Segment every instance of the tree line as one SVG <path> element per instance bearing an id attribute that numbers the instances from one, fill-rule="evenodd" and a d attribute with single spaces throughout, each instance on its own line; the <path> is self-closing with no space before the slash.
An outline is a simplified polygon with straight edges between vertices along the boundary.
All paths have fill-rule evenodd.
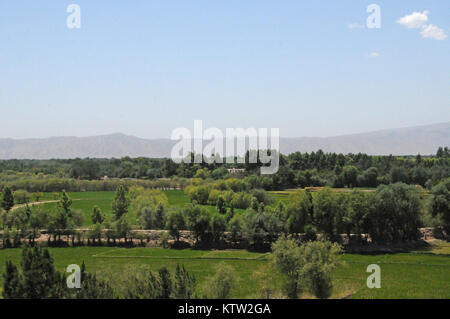
<path id="1" fill-rule="evenodd" d="M 168 234 L 174 241 L 174 245 L 181 245 L 183 232 L 187 231 L 196 246 L 221 248 L 227 246 L 260 249 L 266 249 L 283 234 L 311 240 L 321 237 L 334 241 L 343 241 L 341 234 L 346 234 L 347 243 L 365 243 L 370 242 L 381 244 L 416 240 L 420 238 L 419 228 L 432 218 L 432 226 L 441 226 L 448 235 L 450 228 L 450 178 L 435 186 L 429 195 L 416 187 L 402 183 L 378 186 L 372 193 L 359 190 L 341 193 L 325 188 L 315 193 L 305 190 L 299 190 L 291 194 L 286 202 L 267 202 L 268 194 L 263 190 L 253 189 L 242 192 L 250 197 L 250 204 L 244 211 L 235 208 L 233 199 L 228 204 L 222 192 L 217 193 L 215 210 L 199 204 L 196 199 L 181 208 L 169 207 L 167 197 L 163 192 L 136 186 L 127 189 L 123 184 L 117 188 L 112 204 L 112 216 L 107 216 L 95 205 L 91 214 L 92 224 L 87 231 L 79 229 L 83 222 L 83 212 L 71 209 L 72 201 L 66 192 L 62 192 L 56 210 L 51 212 L 40 206 L 32 210 L 27 206 L 11 211 L 12 193 L 6 190 L 2 203 L 3 210 L 0 214 L 3 247 L 18 247 L 25 241 L 32 246 L 45 229 L 48 235 L 47 245 L 83 245 L 86 240 L 89 245 L 116 244 L 132 245 L 137 242 L 143 244 L 150 241 L 150 235 L 137 229 L 161 230 L 159 239 L 162 245 L 168 246 Z M 244 184 L 242 180 L 228 180 L 214 183 L 212 187 L 222 183 L 226 186 L 240 191 Z M 130 222 L 130 213 L 136 222 Z"/>
<path id="2" fill-rule="evenodd" d="M 225 179 L 231 176 L 227 169 L 233 167 L 244 168 L 243 176 L 257 175 L 264 190 L 273 190 L 298 187 L 324 186 L 337 187 L 376 187 L 381 184 L 387 184 L 401 182 L 408 184 L 417 184 L 430 189 L 444 179 L 450 177 L 450 151 L 448 147 L 440 147 L 435 155 L 423 156 L 419 154 L 415 156 L 371 156 L 363 153 L 349 154 L 326 153 L 321 150 L 316 152 L 304 153 L 297 152 L 287 155 L 280 154 L 280 168 L 276 174 L 269 176 L 259 176 L 259 169 L 263 163 L 249 163 L 250 151 L 246 154 L 246 162 L 237 164 L 209 162 L 195 163 L 175 163 L 170 159 L 135 158 L 107 159 L 27 160 L 0 160 L 0 190 L 5 186 L 30 191 L 59 191 L 64 188 L 69 191 L 88 190 L 110 190 L 116 188 L 121 179 L 133 179 L 151 181 L 177 178 L 181 188 L 186 184 L 183 180 L 195 177 L 201 169 L 203 174 L 213 179 Z M 142 185 L 151 188 L 158 188 L 151 183 Z M 106 176 L 112 181 L 99 181 Z"/>
<path id="3" fill-rule="evenodd" d="M 175 177 L 168 179 L 161 178 L 152 180 L 108 178 L 100 180 L 85 180 L 62 177 L 55 177 L 51 175 L 37 175 L 26 173 L 7 172 L 9 173 L 0 173 L 0 191 L 9 188 L 15 192 L 19 192 L 23 195 L 17 197 L 17 203 L 20 203 L 19 199 L 23 198 L 22 202 L 26 202 L 34 200 L 38 201 L 40 196 L 35 196 L 44 192 L 54 192 L 58 193 L 64 190 L 71 192 L 98 191 L 114 191 L 120 185 L 125 185 L 129 187 L 134 185 L 138 185 L 150 189 L 183 189 L 189 183 L 188 179 Z"/>
<path id="4" fill-rule="evenodd" d="M 141 277 L 130 278 L 119 287 L 108 281 L 97 278 L 96 274 L 87 273 L 84 262 L 80 270 L 80 287 L 68 288 L 67 280 L 63 274 L 55 269 L 54 260 L 47 249 L 35 248 L 23 248 L 20 268 L 11 261 L 6 262 L 5 271 L 3 275 L 3 287 L 2 296 L 6 299 L 111 299 L 115 298 L 138 299 L 189 299 L 194 297 L 196 281 L 194 277 L 186 271 L 183 265 L 178 265 L 173 273 L 164 267 L 155 272 L 146 269 L 140 272 Z"/>

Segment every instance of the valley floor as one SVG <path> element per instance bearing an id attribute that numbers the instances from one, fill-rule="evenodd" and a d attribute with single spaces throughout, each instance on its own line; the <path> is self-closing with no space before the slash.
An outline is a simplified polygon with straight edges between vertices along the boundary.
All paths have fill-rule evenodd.
<path id="1" fill-rule="evenodd" d="M 434 240 L 428 250 L 394 254 L 365 255 L 357 254 L 346 254 L 342 256 L 343 265 L 339 266 L 334 274 L 334 289 L 332 298 L 450 298 L 450 243 Z M 118 283 L 128 274 L 141 267 L 145 267 L 155 270 L 165 266 L 174 271 L 177 264 L 184 264 L 187 270 L 196 277 L 199 289 L 208 277 L 213 275 L 218 264 L 223 263 L 231 265 L 235 271 L 238 279 L 238 283 L 232 295 L 233 298 L 258 298 L 259 283 L 254 274 L 262 267 L 267 264 L 267 254 L 250 252 L 243 250 L 196 250 L 186 249 L 182 250 L 155 248 L 72 247 L 67 248 L 50 248 L 50 253 L 54 257 L 56 268 L 63 273 L 68 265 L 85 263 L 88 271 L 94 272 L 101 278 L 105 278 Z M 370 274 L 365 271 L 370 264 L 378 264 L 381 269 L 381 288 L 368 289 L 366 285 L 367 278 Z M 5 249 L 0 251 L 0 274 L 4 273 L 5 260 L 11 260 L 16 264 L 20 263 L 21 249 Z"/>

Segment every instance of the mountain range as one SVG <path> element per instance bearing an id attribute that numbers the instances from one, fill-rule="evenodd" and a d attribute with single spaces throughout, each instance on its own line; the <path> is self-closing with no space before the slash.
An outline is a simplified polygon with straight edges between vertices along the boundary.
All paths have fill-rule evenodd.
<path id="1" fill-rule="evenodd" d="M 145 139 L 120 133 L 106 135 L 85 137 L 59 137 L 22 139 L 0 138 L 0 159 L 48 159 L 57 158 L 61 159 L 74 158 L 118 158 L 126 156 L 135 157 L 151 157 L 155 158 L 170 157 L 171 150 L 174 144 L 178 142 L 168 139 Z M 384 130 L 370 132 L 329 137 L 314 137 L 280 138 L 280 153 L 289 154 L 297 151 L 304 152 L 316 151 L 321 149 L 325 152 L 348 153 L 366 153 L 372 155 L 414 155 L 419 154 L 426 155 L 435 154 L 438 146 L 450 146 L 450 122 L 404 128 Z M 204 146 L 209 143 L 205 141 Z"/>

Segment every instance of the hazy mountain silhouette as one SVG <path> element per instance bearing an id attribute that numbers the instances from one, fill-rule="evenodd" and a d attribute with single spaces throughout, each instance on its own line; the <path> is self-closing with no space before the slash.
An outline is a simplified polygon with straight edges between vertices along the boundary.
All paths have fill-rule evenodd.
<path id="1" fill-rule="evenodd" d="M 177 142 L 169 139 L 144 139 L 119 133 L 115 134 L 87 137 L 56 137 L 37 139 L 14 139 L 6 138 L 0 139 L 0 159 L 18 159 L 83 158 L 87 157 L 96 158 L 109 158 L 114 157 L 118 158 L 126 156 L 135 157 L 170 157 L 171 148 Z M 298 151 L 303 152 L 309 152 L 321 149 L 325 152 L 348 153 L 356 153 L 360 152 L 375 155 L 415 155 L 419 153 L 423 155 L 434 154 L 439 146 L 450 146 L 450 122 L 438 124 L 405 128 L 375 131 L 366 133 L 354 134 L 323 138 L 315 137 L 280 138 L 280 153 L 287 154 Z"/>

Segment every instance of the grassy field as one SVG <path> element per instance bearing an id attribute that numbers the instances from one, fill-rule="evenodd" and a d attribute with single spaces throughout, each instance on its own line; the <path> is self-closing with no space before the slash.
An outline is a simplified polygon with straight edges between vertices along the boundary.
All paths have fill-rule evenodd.
<path id="1" fill-rule="evenodd" d="M 335 288 L 333 294 L 333 298 L 349 297 L 354 298 L 450 298 L 450 244 L 442 243 L 425 251 L 395 254 L 369 255 L 346 254 L 342 256 L 343 264 L 334 273 Z M 63 271 L 70 264 L 80 264 L 85 261 L 88 271 L 96 272 L 99 277 L 109 278 L 113 280 L 120 280 L 122 275 L 140 267 L 148 267 L 154 271 L 164 266 L 174 271 L 177 264 L 184 264 L 188 271 L 195 275 L 200 288 L 209 276 L 213 275 L 218 264 L 223 263 L 231 265 L 235 271 L 238 279 L 238 284 L 231 297 L 236 298 L 258 298 L 258 283 L 255 279 L 254 274 L 257 269 L 267 264 L 267 254 L 258 253 L 241 250 L 180 250 L 156 248 L 130 248 L 92 247 L 79 247 L 75 248 L 50 248 L 51 253 L 55 260 L 55 264 L 58 270 Z M 366 269 L 369 264 L 378 264 L 381 268 L 381 289 L 370 289 L 366 287 L 367 276 Z M 0 275 L 4 272 L 5 259 L 9 259 L 19 264 L 21 249 L 7 249 L 0 251 Z"/>
<path id="2" fill-rule="evenodd" d="M 90 217 L 94 205 L 97 205 L 106 215 L 110 215 L 112 213 L 111 208 L 111 203 L 114 197 L 114 192 L 104 191 L 98 192 L 70 192 L 68 193 L 70 197 L 73 201 L 72 205 L 72 209 L 81 210 L 85 216 L 84 221 L 85 226 L 92 224 Z M 57 205 L 56 201 L 51 203 L 45 203 L 38 205 L 41 207 L 50 210 L 55 210 Z M 54 200 L 53 193 L 44 193 L 44 195 L 40 201 Z M 36 205 L 33 209 L 36 209 Z"/>
<path id="3" fill-rule="evenodd" d="M 335 288 L 333 298 L 349 297 L 354 298 L 450 298 L 450 244 L 437 241 L 426 250 L 407 253 L 370 255 L 348 254 L 343 255 L 343 264 L 334 273 Z M 62 271 L 70 264 L 81 264 L 84 260 L 89 271 L 95 272 L 101 277 L 116 279 L 138 267 L 148 267 L 155 270 L 165 266 L 173 270 L 177 264 L 184 264 L 187 269 L 196 276 L 200 288 L 209 276 L 213 275 L 218 264 L 223 262 L 233 266 L 238 278 L 238 285 L 231 297 L 238 298 L 258 298 L 258 284 L 255 278 L 255 271 L 267 264 L 267 254 L 257 253 L 240 250 L 174 250 L 155 248 L 76 247 L 78 248 L 50 248 L 51 253 L 54 257 L 57 268 Z M 94 205 L 98 206 L 107 214 L 111 214 L 111 204 L 115 192 L 73 192 L 68 194 L 73 200 L 72 208 L 82 210 L 85 216 L 85 225 L 90 225 L 90 214 Z M 369 264 L 380 264 L 382 283 L 380 289 L 370 289 L 366 287 L 367 276 L 366 269 Z M 170 207 L 182 207 L 191 201 L 181 190 L 164 191 L 168 198 Z M 5 259 L 11 259 L 17 264 L 20 260 L 20 249 L 0 249 L 0 275 L 4 272 Z M 286 200 L 293 190 L 271 193 L 276 200 Z M 56 209 L 56 203 L 41 204 L 47 209 Z M 53 194 L 47 193 L 40 200 L 53 200 Z M 205 206 L 210 212 L 215 212 L 215 206 Z M 130 215 L 130 219 L 136 218 Z"/>
<path id="4" fill-rule="evenodd" d="M 72 208 L 77 210 L 81 210 L 85 216 L 83 226 L 88 226 L 92 224 L 90 217 L 94 205 L 97 205 L 107 216 L 112 214 L 111 207 L 115 192 L 113 191 L 99 191 L 97 192 L 69 192 L 68 194 L 73 201 Z M 189 197 L 185 194 L 183 190 L 164 190 L 164 192 L 168 198 L 170 207 L 182 207 L 190 202 Z M 273 191 L 268 193 L 275 199 L 275 203 L 278 201 L 287 201 L 290 194 L 291 194 L 297 190 L 286 190 L 282 191 Z M 56 193 L 43 193 L 43 195 L 40 199 L 41 202 L 45 201 L 54 201 Z M 39 206 L 49 210 L 55 210 L 57 204 L 55 201 L 50 203 L 42 203 Z M 207 205 L 202 205 L 211 213 L 216 213 L 217 211 L 215 206 Z M 129 214 L 129 221 L 134 225 L 136 217 Z M 235 213 L 242 213 L 245 211 L 241 209 L 235 209 Z M 337 191 L 348 191 L 348 189 L 334 189 Z"/>
<path id="5" fill-rule="evenodd" d="M 71 208 L 77 210 L 81 210 L 85 216 L 83 225 L 88 226 L 92 224 L 90 216 L 95 204 L 108 216 L 112 214 L 111 204 L 113 200 L 115 192 L 111 191 L 99 191 L 97 192 L 70 192 L 68 193 L 73 202 Z M 164 192 L 168 198 L 170 207 L 182 207 L 190 203 L 189 196 L 185 195 L 183 190 L 164 190 Z M 49 203 L 45 203 L 39 204 L 39 206 L 49 210 L 55 210 L 57 205 L 56 201 Z M 44 195 L 40 200 L 41 202 L 54 200 L 54 193 L 44 193 Z M 217 211 L 215 206 L 203 205 L 210 213 L 216 213 Z M 136 220 L 135 216 L 129 214 L 129 219 L 130 223 L 134 224 Z M 235 209 L 235 212 L 241 213 L 245 210 Z M 37 209 L 37 205 L 33 208 L 33 209 Z"/>

